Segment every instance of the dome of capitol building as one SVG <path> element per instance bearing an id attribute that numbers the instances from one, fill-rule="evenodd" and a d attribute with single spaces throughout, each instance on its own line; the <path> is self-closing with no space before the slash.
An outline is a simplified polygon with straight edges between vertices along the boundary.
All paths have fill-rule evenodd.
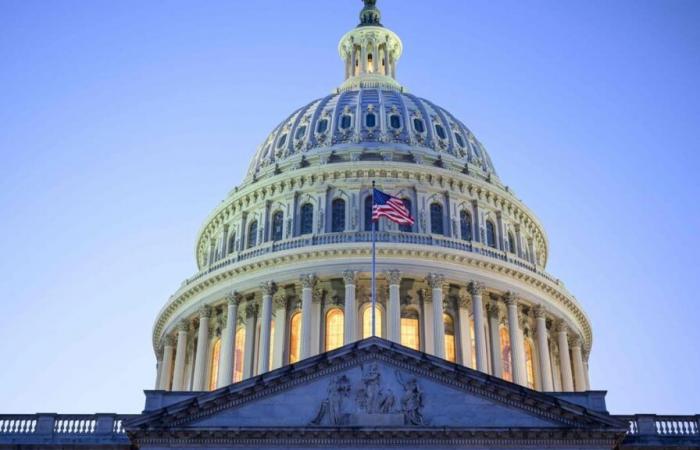
<path id="1" fill-rule="evenodd" d="M 338 48 L 344 67 L 344 80 L 334 92 L 300 107 L 278 125 L 256 150 L 245 178 L 206 219 L 194 244 L 198 272 L 185 280 L 160 311 L 153 327 L 153 344 L 157 359 L 156 389 L 179 391 L 213 390 L 372 336 L 372 185 L 403 200 L 416 223 L 401 226 L 381 218 L 376 234 L 376 336 L 539 391 L 584 391 L 589 389 L 588 360 L 592 344 L 592 329 L 582 306 L 557 278 L 547 273 L 548 241 L 542 224 L 499 178 L 488 152 L 468 127 L 447 110 L 409 92 L 396 79 L 402 44 L 397 34 L 382 25 L 381 14 L 374 1 L 365 1 L 358 26 L 342 36 Z"/>

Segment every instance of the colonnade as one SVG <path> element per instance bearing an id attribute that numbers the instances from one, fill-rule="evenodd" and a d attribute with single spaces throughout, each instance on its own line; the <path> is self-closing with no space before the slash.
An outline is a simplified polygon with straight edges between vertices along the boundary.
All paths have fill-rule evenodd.
<path id="1" fill-rule="evenodd" d="M 470 282 L 465 285 L 446 281 L 441 273 L 429 273 L 423 280 L 409 279 L 427 288 L 418 289 L 420 300 L 420 350 L 483 372 L 508 379 L 515 383 L 544 391 L 583 391 L 589 389 L 588 372 L 581 338 L 570 330 L 566 322 L 553 316 L 543 305 L 527 305 L 514 292 L 495 293 L 480 282 Z M 230 295 L 225 307 L 217 306 L 219 328 L 211 326 L 213 307 L 203 306 L 198 312 L 197 319 L 182 320 L 177 326 L 175 332 L 164 337 L 159 362 L 158 389 L 203 391 L 231 383 L 326 351 L 323 334 L 325 313 L 321 304 L 322 290 L 318 289 L 319 279 L 313 274 L 302 274 L 289 295 L 289 283 L 284 290 L 271 280 L 262 284 L 257 292 Z M 384 293 L 379 300 L 384 312 L 383 338 L 402 344 L 402 320 L 409 304 L 418 304 L 401 286 L 403 278 L 398 269 L 383 273 Z M 350 343 L 363 337 L 360 314 L 369 299 L 364 290 L 358 299 L 359 272 L 347 270 L 342 275 L 344 295 L 328 300 L 333 308 L 342 309 L 342 343 Z M 447 335 L 446 314 L 452 318 L 453 326 Z M 300 325 L 294 319 L 295 313 L 300 313 Z M 214 339 L 218 340 L 217 347 L 210 346 Z M 245 342 L 236 343 L 237 336 Z M 278 289 L 283 292 L 273 298 Z"/>

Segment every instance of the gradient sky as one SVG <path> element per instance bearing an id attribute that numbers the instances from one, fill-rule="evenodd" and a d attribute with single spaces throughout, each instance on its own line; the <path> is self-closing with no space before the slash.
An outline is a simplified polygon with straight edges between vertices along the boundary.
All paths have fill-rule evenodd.
<path id="1" fill-rule="evenodd" d="M 195 273 L 194 242 L 203 219 L 242 178 L 258 143 L 294 109 L 330 92 L 341 82 L 343 68 L 335 49 L 342 34 L 356 25 L 361 1 L 216 1 L 0 0 L 0 409 L 0 413 L 61 412 L 139 412 L 143 406 L 143 389 L 153 388 L 156 364 L 149 336 L 156 313 L 185 278 Z M 608 407 L 614 413 L 700 413 L 700 330 L 699 184 L 696 173 L 700 160 L 700 2 L 693 0 L 450 1 L 380 0 L 384 23 L 400 35 L 405 46 L 397 77 L 410 91 L 445 107 L 468 125 L 489 150 L 500 177 L 538 215 L 548 232 L 551 256 L 547 270 L 563 280 L 587 310 L 595 333 L 590 366 L 592 388 L 608 390 Z"/>

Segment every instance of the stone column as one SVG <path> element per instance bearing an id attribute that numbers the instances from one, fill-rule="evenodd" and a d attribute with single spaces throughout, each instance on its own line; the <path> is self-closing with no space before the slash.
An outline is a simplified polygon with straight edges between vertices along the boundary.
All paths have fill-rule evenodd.
<path id="1" fill-rule="evenodd" d="M 313 287 L 315 282 L 315 278 L 314 274 L 305 274 L 300 277 L 300 279 L 302 286 L 302 307 L 301 340 L 300 359 L 308 358 L 311 354 L 311 342 L 312 332 L 311 328 L 312 322 L 312 316 Z"/>
<path id="2" fill-rule="evenodd" d="M 512 359 L 513 381 L 514 382 L 523 386 L 527 386 L 527 378 L 525 365 L 524 344 L 524 338 L 519 323 L 519 317 L 517 297 L 514 293 L 510 292 L 506 294 L 505 300 L 507 305 L 508 319 L 508 324 Z"/>
<path id="3" fill-rule="evenodd" d="M 211 316 L 211 308 L 208 306 L 204 306 L 199 311 L 199 319 L 198 338 L 195 357 L 195 363 L 193 383 L 193 391 L 202 391 L 206 389 L 205 384 L 206 371 L 208 358 L 209 332 L 209 320 Z"/>
<path id="4" fill-rule="evenodd" d="M 400 293 L 400 287 L 401 275 L 399 270 L 389 270 L 386 275 L 389 283 L 389 299 L 387 307 L 387 339 L 393 342 L 400 343 L 401 341 L 401 316 Z"/>
<path id="5" fill-rule="evenodd" d="M 539 368 L 542 390 L 546 392 L 550 392 L 553 391 L 552 371 L 550 357 L 550 351 L 548 343 L 548 337 L 547 335 L 545 309 L 542 305 L 538 305 L 534 308 L 534 312 L 536 320 L 536 336 L 539 359 Z"/>
<path id="6" fill-rule="evenodd" d="M 259 355 L 257 373 L 259 374 L 269 371 L 271 334 L 272 308 L 272 297 L 275 287 L 274 283 L 271 280 L 260 285 L 262 292 L 262 302 L 261 325 L 259 351 Z"/>
<path id="7" fill-rule="evenodd" d="M 574 375 L 575 390 L 578 392 L 582 392 L 587 390 L 585 372 L 582 354 L 582 346 L 581 339 L 577 336 L 573 336 L 571 344 L 571 353 Z"/>
<path id="8" fill-rule="evenodd" d="M 562 390 L 566 392 L 572 392 L 574 389 L 572 371 L 569 351 L 568 338 L 568 328 L 565 322 L 561 321 L 557 327 L 557 334 L 559 351 L 560 365 L 560 369 L 562 381 Z"/>
<path id="9" fill-rule="evenodd" d="M 284 355 L 286 348 L 285 341 L 286 343 L 287 309 L 288 300 L 286 295 L 283 292 L 282 294 L 278 294 L 274 300 L 275 314 L 275 330 L 273 350 L 272 369 L 278 368 L 284 366 Z"/>
<path id="10" fill-rule="evenodd" d="M 473 224 L 472 237 L 475 242 L 483 243 L 481 232 L 481 224 L 480 209 L 477 201 L 473 199 L 472 204 L 473 220 Z"/>
<path id="11" fill-rule="evenodd" d="M 343 271 L 343 277 L 345 284 L 344 315 L 344 344 L 352 343 L 357 340 L 357 311 L 356 294 L 357 272 L 350 270 Z"/>
<path id="12" fill-rule="evenodd" d="M 515 224 L 514 227 L 515 230 L 516 248 L 517 257 L 522 258 L 523 254 L 522 245 L 522 239 L 521 228 L 519 224 Z"/>
<path id="13" fill-rule="evenodd" d="M 189 328 L 189 324 L 186 320 L 182 320 L 178 325 L 176 353 L 175 358 L 175 362 L 173 372 L 172 391 L 185 391 L 184 381 L 185 379 L 184 367 L 185 369 L 187 346 L 187 341 Z"/>
<path id="14" fill-rule="evenodd" d="M 422 311 L 423 315 L 421 324 L 423 328 L 423 351 L 428 354 L 434 354 L 435 345 L 434 344 L 434 325 L 432 301 L 430 292 L 426 289 L 420 289 L 419 294 L 422 300 Z"/>
<path id="15" fill-rule="evenodd" d="M 585 351 L 583 356 L 584 362 L 584 368 L 586 384 L 586 391 L 591 390 L 590 378 L 589 367 L 589 359 L 590 353 Z"/>
<path id="16" fill-rule="evenodd" d="M 311 327 L 311 349 L 310 356 L 314 356 L 320 353 L 321 345 L 321 323 L 323 319 L 322 315 L 322 303 L 325 298 L 326 291 L 319 288 L 317 284 L 312 291 Z"/>
<path id="17" fill-rule="evenodd" d="M 445 358 L 445 336 L 443 312 L 443 290 L 442 285 L 444 282 L 444 275 L 433 273 L 428 275 L 426 281 L 431 288 L 433 312 L 433 319 L 434 323 L 433 327 L 434 339 L 434 355 L 440 358 Z"/>
<path id="18" fill-rule="evenodd" d="M 257 318 L 259 311 L 259 305 L 253 300 L 249 300 L 246 305 L 245 312 L 245 342 L 243 358 L 243 369 L 242 380 L 253 376 L 256 359 L 256 355 L 254 354 L 256 339 Z"/>
<path id="19" fill-rule="evenodd" d="M 465 295 L 459 297 L 458 306 L 458 323 L 461 363 L 464 366 L 472 368 L 472 351 L 469 312 L 471 300 Z"/>
<path id="20" fill-rule="evenodd" d="M 233 382 L 233 357 L 236 343 L 235 338 L 237 323 L 238 308 L 241 298 L 239 294 L 234 292 L 228 297 L 227 318 L 226 325 L 222 339 L 219 363 L 219 372 L 217 378 L 217 388 L 227 386 Z"/>
<path id="21" fill-rule="evenodd" d="M 492 375 L 502 378 L 503 374 L 501 345 L 500 336 L 500 307 L 495 303 L 489 303 L 486 308 L 488 319 L 491 347 L 490 345 L 491 355 L 491 367 Z"/>
<path id="22" fill-rule="evenodd" d="M 246 227 L 247 225 L 247 219 L 248 213 L 244 211 L 241 216 L 241 220 L 240 225 L 238 236 L 239 242 L 238 251 L 242 252 L 246 249 L 246 244 L 248 231 Z"/>
<path id="23" fill-rule="evenodd" d="M 175 340 L 171 335 L 166 335 L 164 339 L 163 356 L 161 363 L 158 390 L 171 390 L 172 370 L 173 359 L 175 348 Z"/>
<path id="24" fill-rule="evenodd" d="M 486 347 L 486 339 L 484 327 L 484 313 L 482 297 L 482 293 L 485 287 L 482 283 L 476 282 L 470 282 L 469 287 L 470 293 L 472 297 L 472 302 L 474 321 L 476 348 L 476 354 L 477 370 L 485 373 L 488 371 L 488 367 Z"/>

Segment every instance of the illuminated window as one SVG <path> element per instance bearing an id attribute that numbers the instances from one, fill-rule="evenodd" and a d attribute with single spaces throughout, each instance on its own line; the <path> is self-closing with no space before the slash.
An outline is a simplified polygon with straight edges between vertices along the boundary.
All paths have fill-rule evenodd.
<path id="1" fill-rule="evenodd" d="M 272 223 L 272 234 L 271 239 L 274 241 L 281 240 L 283 236 L 284 221 L 283 216 L 283 211 L 278 211 L 273 214 Z"/>
<path id="2" fill-rule="evenodd" d="M 527 384 L 530 389 L 535 389 L 535 382 L 533 352 L 533 348 L 531 343 L 529 340 L 525 340 L 525 348 L 526 370 Z"/>
<path id="3" fill-rule="evenodd" d="M 418 118 L 414 118 L 413 121 L 413 125 L 416 132 L 421 134 L 425 132 L 425 125 L 422 119 Z"/>
<path id="4" fill-rule="evenodd" d="M 364 205 L 364 231 L 372 231 L 373 224 L 372 217 L 372 196 L 370 195 L 365 198 Z"/>
<path id="5" fill-rule="evenodd" d="M 476 347 L 475 330 L 474 321 L 472 317 L 470 317 L 469 324 L 470 339 L 472 351 L 471 354 L 472 361 L 471 362 L 471 367 L 475 369 L 477 365 L 476 354 Z"/>
<path id="6" fill-rule="evenodd" d="M 499 331 L 500 335 L 501 353 L 502 374 L 502 378 L 508 381 L 512 381 L 512 352 L 509 334 L 508 330 L 505 326 L 501 326 Z"/>
<path id="7" fill-rule="evenodd" d="M 489 247 L 496 248 L 496 238 L 495 227 L 493 223 L 494 222 L 488 221 L 486 223 L 486 232 L 487 244 Z"/>
<path id="8" fill-rule="evenodd" d="M 516 244 L 515 239 L 512 233 L 509 232 L 508 235 L 508 251 L 511 253 L 516 253 Z"/>
<path id="9" fill-rule="evenodd" d="M 341 232 L 345 230 L 345 220 L 346 204 L 345 200 L 341 198 L 333 199 L 332 206 L 332 232 Z"/>
<path id="10" fill-rule="evenodd" d="M 364 309 L 363 314 L 363 328 L 362 332 L 363 338 L 367 338 L 372 336 L 372 310 L 371 305 Z M 375 306 L 375 335 L 380 337 L 383 335 L 382 330 L 382 311 L 379 306 Z"/>
<path id="11" fill-rule="evenodd" d="M 441 204 L 437 203 L 432 203 L 430 206 L 431 228 L 431 232 L 434 234 L 444 234 L 443 215 L 443 208 Z"/>
<path id="12" fill-rule="evenodd" d="M 311 234 L 313 231 L 313 205 L 310 203 L 306 203 L 301 207 L 300 218 L 300 235 Z"/>
<path id="13" fill-rule="evenodd" d="M 248 233 L 248 243 L 247 248 L 251 248 L 256 246 L 257 242 L 257 236 L 258 230 L 257 221 L 253 221 L 249 226 Z"/>
<path id="14" fill-rule="evenodd" d="M 472 233 L 471 216 L 467 211 L 463 210 L 460 213 L 460 232 L 462 240 L 472 240 Z"/>
<path id="15" fill-rule="evenodd" d="M 243 378 L 243 366 L 244 362 L 245 342 L 245 328 L 241 327 L 236 332 L 235 338 L 234 361 L 234 382 L 240 382 Z"/>
<path id="16" fill-rule="evenodd" d="M 447 138 L 446 132 L 444 128 L 441 124 L 437 123 L 435 125 L 435 130 L 438 137 L 443 140 Z"/>
<path id="17" fill-rule="evenodd" d="M 456 362 L 456 341 L 455 336 L 454 321 L 452 317 L 448 314 L 443 314 L 444 328 L 444 341 L 445 359 L 452 362 Z"/>
<path id="18" fill-rule="evenodd" d="M 420 350 L 420 325 L 418 313 L 415 310 L 407 309 L 401 312 L 401 344 L 415 350 Z"/>
<path id="19" fill-rule="evenodd" d="M 367 57 L 367 73 L 372 73 L 374 72 L 373 61 L 373 56 L 370 52 Z"/>
<path id="20" fill-rule="evenodd" d="M 277 147 L 279 149 L 283 148 L 284 144 L 285 145 L 287 139 L 287 135 L 286 133 L 282 135 L 278 142 Z"/>
<path id="21" fill-rule="evenodd" d="M 292 317 L 290 323 L 290 332 L 289 355 L 289 364 L 299 361 L 300 357 L 301 341 L 301 313 L 297 311 Z"/>
<path id="22" fill-rule="evenodd" d="M 221 340 L 219 337 L 215 342 L 212 351 L 212 355 L 210 367 L 210 375 L 209 390 L 214 390 L 217 386 L 219 366 L 219 361 L 221 345 Z"/>
<path id="23" fill-rule="evenodd" d="M 324 119 L 319 120 L 318 124 L 317 125 L 317 133 L 321 134 L 326 132 L 328 128 L 329 120 L 324 118 Z"/>
<path id="24" fill-rule="evenodd" d="M 409 224 L 400 224 L 399 226 L 399 230 L 403 232 L 412 232 L 413 230 L 413 226 Z M 409 212 L 411 212 L 412 208 L 412 204 L 410 200 L 408 199 L 403 199 L 403 202 Z"/>
<path id="25" fill-rule="evenodd" d="M 325 350 L 329 351 L 342 346 L 344 342 L 344 312 L 338 308 L 333 308 L 326 313 L 325 344 Z"/>

